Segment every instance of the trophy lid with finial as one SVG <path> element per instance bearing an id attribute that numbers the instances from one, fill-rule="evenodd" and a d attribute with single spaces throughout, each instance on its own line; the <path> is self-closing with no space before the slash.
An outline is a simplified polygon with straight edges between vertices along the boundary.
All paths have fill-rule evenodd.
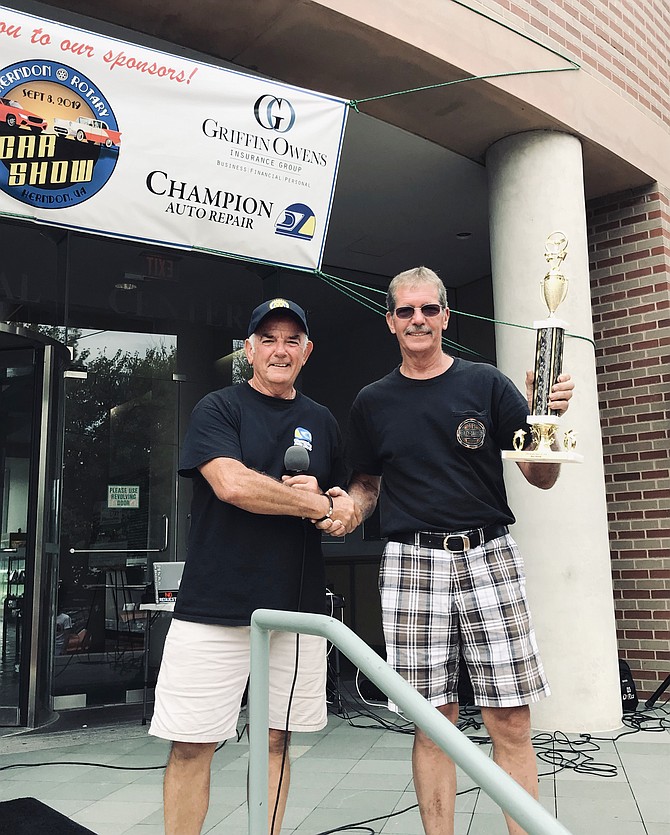
<path id="1" fill-rule="evenodd" d="M 565 298 L 568 290 L 568 278 L 562 273 L 561 266 L 567 254 L 567 248 L 568 240 L 566 234 L 560 231 L 554 231 L 548 237 L 545 244 L 545 258 L 549 264 L 549 269 L 542 281 L 543 296 L 552 317 L 556 310 Z"/>

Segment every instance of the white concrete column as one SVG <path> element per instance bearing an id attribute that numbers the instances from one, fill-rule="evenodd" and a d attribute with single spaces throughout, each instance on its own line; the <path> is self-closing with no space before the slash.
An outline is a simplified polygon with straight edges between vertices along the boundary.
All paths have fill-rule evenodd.
<path id="1" fill-rule="evenodd" d="M 562 270 L 569 280 L 568 296 L 555 314 L 567 324 L 562 368 L 576 380 L 575 394 L 558 432 L 573 428 L 577 435 L 577 449 L 586 459 L 580 464 L 564 464 L 557 484 L 547 492 L 529 486 L 514 463 L 504 463 L 509 500 L 518 521 L 512 530 L 524 556 L 531 609 L 552 696 L 531 707 L 533 728 L 571 732 L 594 732 L 620 728 L 622 716 L 608 535 L 607 514 L 593 344 L 567 334 L 593 338 L 581 145 L 577 138 L 559 132 L 533 131 L 501 139 L 488 150 L 486 161 L 489 183 L 491 256 L 496 321 L 531 325 L 549 314 L 541 292 L 541 281 L 549 267 L 543 255 L 548 234 L 559 229 L 567 235 L 568 247 Z M 535 332 L 498 324 L 496 330 L 498 367 L 524 391 L 525 371 L 534 365 Z"/>

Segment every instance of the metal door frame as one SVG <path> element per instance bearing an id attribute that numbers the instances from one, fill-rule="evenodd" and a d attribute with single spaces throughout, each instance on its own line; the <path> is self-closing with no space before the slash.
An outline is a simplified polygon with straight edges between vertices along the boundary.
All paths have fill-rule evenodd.
<path id="1" fill-rule="evenodd" d="M 61 461 L 62 451 L 62 372 L 70 358 L 67 347 L 49 337 L 12 325 L 0 323 L 0 347 L 4 349 L 32 348 L 35 353 L 35 379 L 33 419 L 29 468 L 26 556 L 26 587 L 24 593 L 23 648 L 20 671 L 17 725 L 32 728 L 49 721 L 52 715 L 51 696 L 52 640 L 59 529 Z M 49 542 L 49 531 L 55 541 Z"/>

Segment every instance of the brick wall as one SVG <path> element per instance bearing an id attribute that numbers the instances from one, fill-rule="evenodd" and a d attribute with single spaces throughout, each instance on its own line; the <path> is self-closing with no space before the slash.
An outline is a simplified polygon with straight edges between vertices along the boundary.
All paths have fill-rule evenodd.
<path id="1" fill-rule="evenodd" d="M 620 656 L 628 660 L 642 698 L 648 698 L 670 671 L 670 191 L 656 186 L 597 199 L 588 203 L 590 269 L 610 536 L 612 567 Z"/>
<path id="2" fill-rule="evenodd" d="M 511 27 L 576 60 L 585 71 L 598 75 L 603 82 L 651 114 L 660 122 L 670 126 L 670 9 L 667 2 L 659 0 L 468 0 L 465 4 L 503 21 Z M 547 52 L 547 66 L 556 66 L 557 58 Z"/>

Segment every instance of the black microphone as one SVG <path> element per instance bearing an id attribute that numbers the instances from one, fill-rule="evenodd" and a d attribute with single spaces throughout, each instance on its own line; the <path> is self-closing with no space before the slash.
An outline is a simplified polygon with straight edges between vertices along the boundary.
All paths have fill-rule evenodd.
<path id="1" fill-rule="evenodd" d="M 295 474 L 308 471 L 310 463 L 310 459 L 308 451 L 304 447 L 297 445 L 292 445 L 286 451 L 284 457 L 284 468 L 288 474 Z"/>

